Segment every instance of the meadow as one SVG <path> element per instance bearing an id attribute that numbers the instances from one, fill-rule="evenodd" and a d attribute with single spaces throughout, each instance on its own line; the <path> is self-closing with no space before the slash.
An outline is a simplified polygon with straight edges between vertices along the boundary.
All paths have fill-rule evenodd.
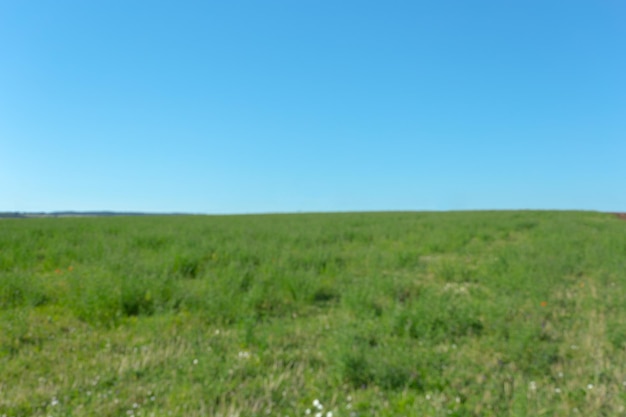
<path id="1" fill-rule="evenodd" d="M 275 215 L 0 219 L 0 416 L 304 416 L 319 417 L 396 416 L 626 416 L 626 222 L 611 214 L 590 212 L 495 211 L 491 212 L 298 214 Z"/>

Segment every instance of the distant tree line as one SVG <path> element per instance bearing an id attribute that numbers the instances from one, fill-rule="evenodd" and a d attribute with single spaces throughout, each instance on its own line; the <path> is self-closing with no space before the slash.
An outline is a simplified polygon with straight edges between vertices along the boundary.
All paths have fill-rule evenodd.
<path id="1" fill-rule="evenodd" d="M 183 213 L 153 213 L 131 212 L 94 211 L 89 212 L 71 211 L 61 211 L 57 212 L 0 212 L 0 218 L 23 218 L 46 217 L 94 217 L 117 216 L 140 216 L 163 215 L 180 215 Z"/>

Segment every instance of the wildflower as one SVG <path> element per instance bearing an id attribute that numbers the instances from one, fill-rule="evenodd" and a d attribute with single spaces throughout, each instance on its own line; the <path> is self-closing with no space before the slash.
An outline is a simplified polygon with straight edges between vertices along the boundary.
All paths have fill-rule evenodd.
<path id="1" fill-rule="evenodd" d="M 555 392 L 556 394 L 560 394 L 561 392 L 560 388 L 556 387 L 558 388 L 555 388 Z"/>
<path id="2" fill-rule="evenodd" d="M 332 411 L 328 411 L 326 414 L 326 417 L 333 417 L 333 415 Z"/>
<path id="3" fill-rule="evenodd" d="M 198 363 L 198 359 L 194 359 L 193 361 L 193 365 L 197 365 Z"/>
<path id="4" fill-rule="evenodd" d="M 540 303 L 541 307 L 545 307 L 547 306 L 547 302 L 545 301 L 543 301 Z"/>
<path id="5" fill-rule="evenodd" d="M 311 411 L 311 410 L 307 408 L 305 411 L 305 415 L 310 415 Z"/>
<path id="6" fill-rule="evenodd" d="M 535 391 L 537 387 L 536 383 L 535 381 L 531 381 L 529 384 L 529 389 L 533 391 Z"/>
<path id="7" fill-rule="evenodd" d="M 50 405 L 53 406 L 55 406 L 59 404 L 59 402 L 56 397 L 53 397 Z"/>
<path id="8" fill-rule="evenodd" d="M 594 385 L 592 384 L 588 384 L 587 387 L 589 390 L 593 389 L 594 387 Z"/>
<path id="9" fill-rule="evenodd" d="M 323 409 L 323 405 L 321 403 L 318 399 L 315 399 L 313 402 L 313 406 L 319 410 L 321 410 Z"/>

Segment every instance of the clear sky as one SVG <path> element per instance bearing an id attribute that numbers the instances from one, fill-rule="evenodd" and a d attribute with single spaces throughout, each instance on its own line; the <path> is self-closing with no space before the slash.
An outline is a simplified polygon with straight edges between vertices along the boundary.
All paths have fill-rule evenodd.
<path id="1" fill-rule="evenodd" d="M 626 2 L 619 0 L 478 0 L 394 1 L 336 0 L 170 1 L 66 0 L 0 1 L 0 211 L 99 210 L 212 213 L 380 210 L 554 209 L 626 211 Z"/>

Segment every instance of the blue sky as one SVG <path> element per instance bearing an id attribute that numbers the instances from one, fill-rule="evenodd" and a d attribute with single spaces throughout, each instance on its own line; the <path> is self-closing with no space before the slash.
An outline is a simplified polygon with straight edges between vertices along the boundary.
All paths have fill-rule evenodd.
<path id="1" fill-rule="evenodd" d="M 0 211 L 106 210 L 162 212 L 225 213 L 379 210 L 564 209 L 626 211 L 626 3 L 616 0 L 432 1 L 272 0 L 256 1 L 33 1 L 0 1 Z"/>

